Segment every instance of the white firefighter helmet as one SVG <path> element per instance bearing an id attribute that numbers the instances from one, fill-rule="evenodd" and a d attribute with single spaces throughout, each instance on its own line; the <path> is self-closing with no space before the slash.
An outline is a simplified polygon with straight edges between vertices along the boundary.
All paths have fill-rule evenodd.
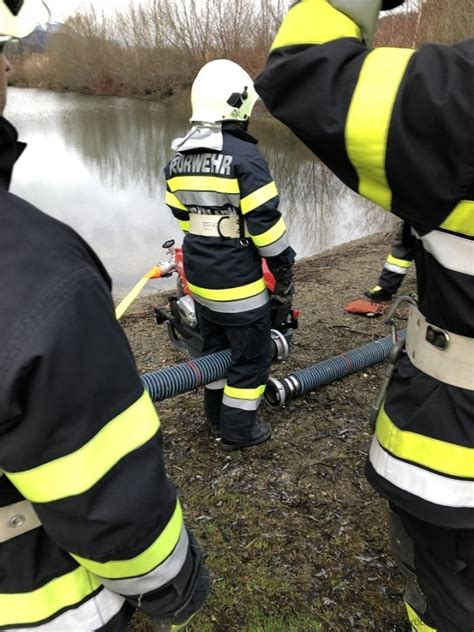
<path id="1" fill-rule="evenodd" d="M 50 14 L 46 4 L 40 0 L 0 0 L 0 42 L 13 38 L 22 38 L 27 36 L 40 24 L 49 21 Z"/>
<path id="2" fill-rule="evenodd" d="M 191 93 L 192 111 L 191 122 L 214 123 L 230 120 L 239 121 L 245 121 L 249 119 L 258 97 L 252 80 L 248 73 L 236 63 L 225 59 L 218 59 L 210 62 L 203 66 L 194 80 Z"/>

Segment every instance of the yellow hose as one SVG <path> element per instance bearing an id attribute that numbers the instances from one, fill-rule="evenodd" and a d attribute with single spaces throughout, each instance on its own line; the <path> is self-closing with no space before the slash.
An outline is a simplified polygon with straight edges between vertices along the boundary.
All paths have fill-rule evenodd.
<path id="1" fill-rule="evenodd" d="M 161 278 L 161 271 L 158 266 L 154 266 L 148 273 L 143 276 L 116 308 L 116 317 L 118 321 L 130 306 L 134 302 L 141 292 L 149 280 L 153 278 Z"/>

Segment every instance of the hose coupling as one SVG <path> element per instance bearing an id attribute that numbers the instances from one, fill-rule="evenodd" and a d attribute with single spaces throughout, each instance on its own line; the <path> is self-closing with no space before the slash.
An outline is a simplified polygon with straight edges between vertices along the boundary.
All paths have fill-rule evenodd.
<path id="1" fill-rule="evenodd" d="M 270 377 L 268 381 L 264 395 L 264 397 L 269 406 L 276 409 L 284 406 L 294 399 L 298 397 L 301 391 L 301 386 L 298 380 L 293 374 L 289 376 L 281 379 Z"/>
<path id="2" fill-rule="evenodd" d="M 274 329 L 271 329 L 271 338 L 273 343 L 272 356 L 272 360 L 283 361 L 288 358 L 290 350 L 288 341 L 284 334 L 278 330 Z"/>

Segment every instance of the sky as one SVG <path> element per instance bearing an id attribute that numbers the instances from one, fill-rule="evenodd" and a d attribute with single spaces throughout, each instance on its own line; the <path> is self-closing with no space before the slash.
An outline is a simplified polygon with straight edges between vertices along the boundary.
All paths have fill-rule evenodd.
<path id="1" fill-rule="evenodd" d="M 52 21 L 59 21 L 63 20 L 78 9 L 90 6 L 92 0 L 46 0 L 52 14 Z M 93 3 L 97 11 L 111 11 L 115 9 L 122 9 L 130 4 L 134 4 L 138 5 L 142 3 L 141 0 L 94 0 Z"/>

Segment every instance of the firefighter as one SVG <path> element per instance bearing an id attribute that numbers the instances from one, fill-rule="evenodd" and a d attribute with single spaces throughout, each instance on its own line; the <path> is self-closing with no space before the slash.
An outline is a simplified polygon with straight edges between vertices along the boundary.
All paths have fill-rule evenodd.
<path id="1" fill-rule="evenodd" d="M 413 240 L 410 227 L 407 223 L 401 222 L 392 239 L 391 251 L 386 260 L 380 277 L 376 286 L 364 293 L 365 296 L 374 301 L 389 301 L 398 290 L 413 262 Z"/>
<path id="2" fill-rule="evenodd" d="M 231 348 L 232 360 L 227 379 L 207 385 L 204 397 L 205 413 L 214 435 L 220 436 L 223 450 L 232 450 L 261 444 L 272 436 L 270 425 L 256 421 L 257 412 L 265 387 L 271 360 L 270 300 L 262 274 L 262 256 L 277 280 L 273 300 L 289 304 L 293 292 L 292 271 L 295 254 L 290 246 L 285 223 L 278 209 L 278 192 L 265 160 L 257 149 L 257 142 L 246 130 L 257 97 L 252 79 L 241 67 L 229 60 L 216 60 L 204 65 L 192 85 L 192 127 L 185 137 L 174 141 L 172 147 L 177 152 L 166 167 L 166 202 L 186 234 L 183 243 L 184 265 L 189 287 L 195 301 L 199 325 L 204 342 L 203 354 Z"/>
<path id="3" fill-rule="evenodd" d="M 369 482 L 389 501 L 392 508 L 390 523 L 393 552 L 407 578 L 406 605 L 413 629 L 446 632 L 472 632 L 474 625 L 474 301 L 474 38 L 451 46 L 428 44 L 417 50 L 370 47 L 379 11 L 402 4 L 401 0 L 302 0 L 291 7 L 276 37 L 265 68 L 255 85 L 269 110 L 281 120 L 351 188 L 408 222 L 413 236 L 419 303 L 411 308 L 405 354 L 401 354 L 379 415 L 366 469 Z"/>
<path id="4" fill-rule="evenodd" d="M 115 318 L 108 274 L 90 247 L 72 230 L 7 191 L 14 163 L 23 150 L 13 126 L 0 116 L 0 266 L 2 278 L 2 297 L 0 301 L 0 623 L 0 629 L 82 630 L 124 631 L 136 607 L 170 629 L 178 629 L 202 606 L 210 586 L 197 542 L 183 524 L 182 510 L 172 483 L 167 479 L 163 463 L 160 424 L 156 411 L 140 380 L 127 340 Z M 10 39 L 27 36 L 49 14 L 40 0 L 0 0 L 0 48 Z M 0 100 L 5 103 L 7 61 L 1 52 L 0 61 Z"/>

